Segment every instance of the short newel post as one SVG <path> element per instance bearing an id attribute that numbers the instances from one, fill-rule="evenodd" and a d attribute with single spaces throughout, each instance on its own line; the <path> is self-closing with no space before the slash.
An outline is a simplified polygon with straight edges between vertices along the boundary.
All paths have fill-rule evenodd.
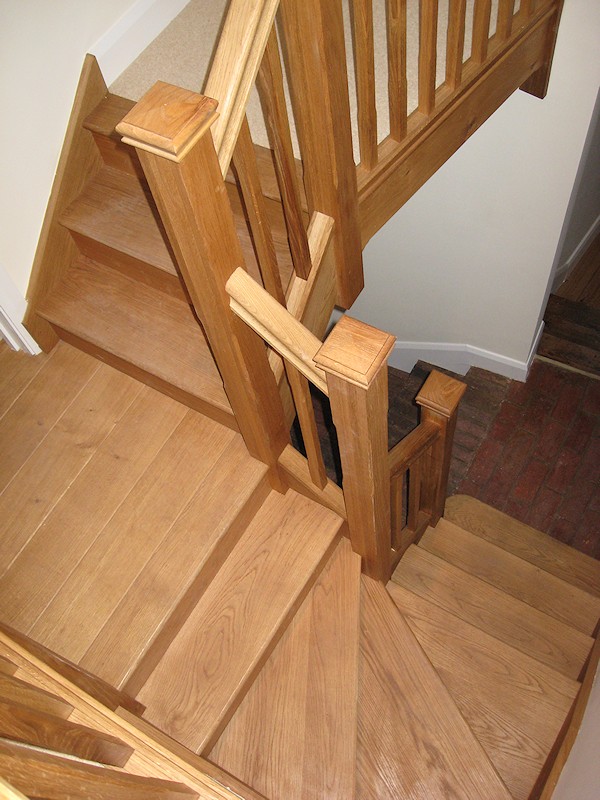
<path id="1" fill-rule="evenodd" d="M 231 311 L 225 285 L 236 268 L 245 264 L 210 129 L 215 118 L 217 101 L 158 81 L 116 128 L 126 142 L 135 146 L 177 260 L 178 266 L 217 363 L 237 424 L 251 454 L 270 466 L 273 485 L 279 486 L 277 459 L 289 441 L 275 379 L 268 363 L 267 352 L 262 340 Z"/>
<path id="2" fill-rule="evenodd" d="M 315 357 L 315 361 L 326 373 L 333 420 L 336 426 L 343 473 L 343 487 L 352 548 L 363 557 L 363 571 L 375 580 L 388 581 L 391 571 L 390 479 L 388 460 L 388 389 L 387 358 L 396 338 L 345 315 L 337 324 Z"/>
<path id="3" fill-rule="evenodd" d="M 422 491 L 422 504 L 431 514 L 430 525 L 435 526 L 444 512 L 454 435 L 460 401 L 467 388 L 465 384 L 434 370 L 428 378 L 426 383 L 417 396 L 416 401 L 421 408 L 421 422 L 432 421 L 440 428 L 440 434 L 433 446 L 430 466 L 423 478 Z"/>

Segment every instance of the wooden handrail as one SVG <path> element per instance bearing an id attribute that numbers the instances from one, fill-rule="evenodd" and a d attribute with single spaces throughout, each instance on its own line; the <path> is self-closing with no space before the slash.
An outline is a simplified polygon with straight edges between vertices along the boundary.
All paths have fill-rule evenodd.
<path id="1" fill-rule="evenodd" d="M 245 117 L 248 98 L 255 81 L 272 28 L 280 0 L 231 0 L 226 18 L 204 90 L 206 96 L 216 99 L 219 104 L 219 119 L 213 127 L 212 133 L 223 178 L 227 174 L 242 123 Z"/>
<path id="2" fill-rule="evenodd" d="M 422 456 L 425 451 L 429 448 L 440 434 L 440 427 L 434 421 L 428 420 L 420 424 L 403 439 L 394 446 L 388 453 L 388 462 L 391 476 L 409 469 L 414 462 Z"/>
<path id="3" fill-rule="evenodd" d="M 289 362 L 321 391 L 327 394 L 326 374 L 314 364 L 314 358 L 321 346 L 320 340 L 315 336 L 273 298 L 242 269 L 238 268 L 227 281 L 226 289 L 230 297 L 231 309 L 255 331 L 278 353 Z"/>

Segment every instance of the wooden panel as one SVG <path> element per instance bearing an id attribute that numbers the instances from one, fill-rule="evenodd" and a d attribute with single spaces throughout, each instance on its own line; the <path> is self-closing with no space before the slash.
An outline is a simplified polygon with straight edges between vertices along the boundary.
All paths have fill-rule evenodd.
<path id="1" fill-rule="evenodd" d="M 430 528 L 420 541 L 420 545 L 429 551 L 509 594 L 589 635 L 594 632 L 600 613 L 600 599 L 589 594 L 513 555 L 465 531 L 444 519 L 440 521 L 435 529 Z"/>
<path id="2" fill-rule="evenodd" d="M 361 626 L 361 667 L 360 671 L 357 770 L 357 796 L 366 800 L 380 800 L 384 797 L 409 797 L 413 800 L 428 800 L 439 797 L 509 799 L 510 795 L 401 615 L 383 586 L 363 576 Z"/>
<path id="3" fill-rule="evenodd" d="M 143 373 L 148 373 L 186 393 L 197 397 L 230 417 L 231 408 L 224 391 L 222 382 L 202 330 L 188 304 L 177 300 L 103 266 L 81 259 L 70 271 L 66 280 L 60 285 L 60 293 L 45 301 L 41 313 L 55 325 L 112 354 L 115 358 L 131 364 Z"/>
<path id="4" fill-rule="evenodd" d="M 376 100 L 374 54 L 373 11 L 372 0 L 352 0 L 351 6 L 352 31 L 354 47 L 354 61 L 356 77 L 358 116 L 358 129 L 361 163 L 365 169 L 370 170 L 377 162 L 377 117 Z"/>
<path id="5" fill-rule="evenodd" d="M 390 593 L 469 725 L 481 743 L 515 800 L 527 800 L 539 771 L 562 725 L 577 692 L 578 684 L 508 646 L 430 603 L 391 583 Z"/>
<path id="6" fill-rule="evenodd" d="M 198 797 L 197 793 L 182 785 L 158 779 L 141 777 L 29 749 L 23 746 L 0 743 L 0 770 L 16 788 L 33 797 L 43 797 L 47 800 L 63 800 L 66 794 L 71 800 L 88 800 L 93 797 L 97 800 L 175 800 Z"/>
<path id="7" fill-rule="evenodd" d="M 115 738 L 100 734 L 92 729 L 69 722 L 47 713 L 33 710 L 17 703 L 0 702 L 0 737 L 33 745 L 46 749 L 101 763 L 123 767 L 134 750 Z"/>
<path id="8" fill-rule="evenodd" d="M 419 22 L 419 68 L 418 91 L 418 111 L 426 115 L 431 114 L 435 106 L 435 87 L 436 81 L 438 0 L 421 0 Z"/>
<path id="9" fill-rule="evenodd" d="M 68 718 L 74 707 L 59 697 L 18 678 L 10 675 L 0 674 L 0 699 L 7 702 L 18 703 L 32 710 L 50 714 L 63 719 Z"/>
<path id="10" fill-rule="evenodd" d="M 305 280 L 310 273 L 311 263 L 307 235 L 304 223 L 301 198 L 291 137 L 284 90 L 282 70 L 275 26 L 271 31 L 258 75 L 258 85 L 263 103 L 266 124 L 274 154 L 274 160 L 281 200 L 283 207 L 291 252 L 296 274 Z"/>
<path id="11" fill-rule="evenodd" d="M 445 79 L 450 89 L 455 90 L 461 83 L 463 60 L 465 33 L 466 0 L 450 0 L 448 11 L 448 22 L 446 46 L 446 74 Z"/>
<path id="12" fill-rule="evenodd" d="M 0 542 L 0 575 L 5 573 L 65 492 L 93 456 L 96 450 L 141 391 L 141 385 L 101 363 L 87 382 L 83 382 L 80 392 L 74 389 L 72 401 L 39 445 L 23 465 L 17 475 L 0 496 L 0 517 L 3 521 L 3 533 Z"/>
<path id="13" fill-rule="evenodd" d="M 0 600 L 5 621 L 27 633 L 81 558 L 82 551 L 92 544 L 99 532 L 156 456 L 186 412 L 184 407 L 148 389 L 144 389 L 72 484 L 38 532 L 21 552 L 0 581 Z M 71 546 L 75 536 L 78 548 Z"/>
<path id="14" fill-rule="evenodd" d="M 527 561 L 541 569 L 587 592 L 600 597 L 600 563 L 595 560 L 479 501 L 465 495 L 458 495 L 448 499 L 445 515 L 448 520 L 493 544 Z"/>
<path id="15" fill-rule="evenodd" d="M 378 166 L 370 172 L 358 170 L 358 182 L 361 234 L 363 247 L 377 231 L 520 85 L 542 63 L 547 27 L 551 22 L 546 15 L 531 29 L 513 43 L 489 68 L 485 75 L 473 65 L 463 73 L 463 89 L 457 96 L 448 89 L 438 91 L 436 105 L 437 113 L 425 123 L 422 118 L 412 117 L 409 121 L 409 134 L 402 147 L 390 137 L 380 144 Z"/>
<path id="16" fill-rule="evenodd" d="M 342 540 L 272 655 L 211 753 L 210 758 L 274 800 L 279 797 L 291 800 L 352 799 L 354 795 L 359 632 L 360 559 L 352 552 L 348 541 Z M 261 742 L 260 749 L 255 746 L 258 735 Z"/>
<path id="17" fill-rule="evenodd" d="M 210 420 L 190 411 L 185 416 L 124 500 L 104 526 L 30 630 L 32 637 L 51 649 L 67 653 L 72 660 L 80 661 L 131 585 L 136 581 L 157 548 L 164 547 L 179 517 L 183 513 L 204 479 L 236 435 Z M 193 463 L 194 469 L 186 468 Z"/>
<path id="18" fill-rule="evenodd" d="M 567 625 L 434 556 L 422 548 L 412 546 L 405 554 L 394 573 L 393 579 L 395 583 L 450 612 L 464 621 L 490 634 L 506 644 L 547 665 L 573 680 L 578 679 L 593 644 L 592 639 Z"/>
<path id="19" fill-rule="evenodd" d="M 76 253 L 76 248 L 68 232 L 58 223 L 58 218 L 64 209 L 81 191 L 88 180 L 101 166 L 101 159 L 91 133 L 82 128 L 83 120 L 106 94 L 107 89 L 94 56 L 87 55 L 84 62 L 46 212 L 35 256 L 27 295 L 30 306 L 23 321 L 29 331 L 44 349 L 50 349 L 58 339 L 48 325 L 36 316 L 37 304 L 49 294 L 68 268 Z"/>
<path id="20" fill-rule="evenodd" d="M 134 693 L 143 685 L 149 673 L 159 660 L 264 499 L 268 485 L 265 479 L 266 467 L 249 456 L 241 437 L 237 436 L 211 469 L 204 475 L 195 496 L 170 530 L 168 538 L 149 558 L 143 570 L 122 597 L 117 597 L 114 612 L 106 621 L 81 661 L 82 665 L 116 685 L 127 685 L 127 691 Z M 129 635 L 124 638 L 122 630 L 129 630 Z M 222 431 L 223 439 L 230 435 Z"/>
<path id="21" fill-rule="evenodd" d="M 390 137 L 397 141 L 402 141 L 407 132 L 407 78 L 406 3 L 402 0 L 386 0 L 387 49 L 388 53 L 388 94 L 390 129 Z"/>
<path id="22" fill-rule="evenodd" d="M 47 359 L 19 397 L 19 402 L 12 405 L 0 420 L 0 439 L 2 443 L 2 458 L 0 462 L 0 491 L 4 490 L 17 472 L 67 409 L 79 388 L 99 369 L 99 365 L 88 356 L 65 345 L 59 345 Z"/>
<path id="23" fill-rule="evenodd" d="M 243 535 L 139 695 L 147 706 L 146 717 L 174 738 L 199 753 L 210 750 L 232 715 L 329 556 L 340 526 L 340 518 L 289 490 L 285 497 L 272 493 Z"/>

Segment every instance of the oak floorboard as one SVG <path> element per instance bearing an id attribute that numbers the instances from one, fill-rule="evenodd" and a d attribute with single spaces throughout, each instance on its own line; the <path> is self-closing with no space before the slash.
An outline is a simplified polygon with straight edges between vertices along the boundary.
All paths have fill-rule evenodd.
<path id="1" fill-rule="evenodd" d="M 478 579 L 421 548 L 413 545 L 405 553 L 392 577 L 394 583 L 431 602 L 507 644 L 549 666 L 566 676 L 577 681 L 593 645 L 592 638 L 521 601 Z"/>
<path id="2" fill-rule="evenodd" d="M 457 495 L 447 499 L 445 510 L 445 518 L 468 531 L 589 593 L 600 597 L 600 562 L 537 530 L 467 495 Z"/>
<path id="3" fill-rule="evenodd" d="M 99 447 L 77 478 L 71 485 L 0 581 L 0 605 L 3 621 L 27 634 L 105 524 L 147 468 L 187 411 L 185 407 L 151 390 L 145 388 Z"/>
<path id="4" fill-rule="evenodd" d="M 579 684 L 467 623 L 442 608 L 391 582 L 389 588 L 392 597 L 469 725 L 483 746 L 515 800 L 527 800 L 537 777 L 575 699 Z"/>
<path id="5" fill-rule="evenodd" d="M 250 457 L 240 436 L 221 427 L 221 435 L 229 445 L 199 481 L 197 491 L 171 528 L 160 547 L 156 548 L 139 574 L 116 604 L 114 609 L 81 659 L 81 665 L 116 686 L 124 686 L 135 677 L 136 686 L 127 686 L 130 693 L 136 692 L 143 677 L 136 673 L 140 660 L 152 658 L 158 661 L 183 622 L 225 559 L 264 498 L 267 486 L 265 465 Z M 128 630 L 128 636 L 123 636 L 123 630 Z"/>
<path id="6" fill-rule="evenodd" d="M 0 339 L 0 374 L 2 378 L 0 382 L 0 419 L 17 399 L 44 364 L 48 356 L 42 353 L 34 356 L 21 352 L 13 351 L 6 342 Z"/>
<path id="7" fill-rule="evenodd" d="M 0 440 L 2 444 L 2 458 L 0 462 L 0 492 L 4 489 L 61 416 L 72 401 L 74 396 L 98 368 L 98 363 L 88 356 L 60 343 L 45 359 L 41 367 L 20 395 L 18 403 L 13 403 L 0 420 Z"/>
<path id="8" fill-rule="evenodd" d="M 98 363 L 98 367 L 39 445 L 25 462 L 15 477 L 0 495 L 0 517 L 4 529 L 0 538 L 0 576 L 5 573 L 36 531 L 95 453 L 97 448 L 118 422 L 142 389 L 141 384 L 105 365 Z"/>
<path id="9" fill-rule="evenodd" d="M 360 597 L 360 560 L 343 538 L 331 559 L 209 756 L 211 760 L 273 800 L 321 800 L 354 797 Z"/>
<path id="10" fill-rule="evenodd" d="M 593 635 L 600 615 L 600 599 L 508 552 L 468 532 L 443 518 L 435 528 L 429 528 L 419 542 L 419 546 L 520 600 L 588 635 Z"/>
<path id="11" fill-rule="evenodd" d="M 30 636 L 50 649 L 66 653 L 71 660 L 78 662 L 93 642 L 103 625 L 156 550 L 169 535 L 171 529 L 194 495 L 203 476 L 212 466 L 234 436 L 233 432 L 194 412 L 189 411 L 99 534 L 30 630 Z M 194 469 L 188 469 L 188 464 L 194 464 Z"/>
<path id="12" fill-rule="evenodd" d="M 362 581 L 361 646 L 357 763 L 357 796 L 364 800 L 380 800 L 384 798 L 409 798 L 413 800 L 491 800 L 510 800 L 509 793 L 404 619 L 383 585 L 363 576 Z"/>
<path id="13" fill-rule="evenodd" d="M 201 754 L 210 750 L 223 730 L 317 576 L 337 537 L 342 521 L 335 514 L 288 489 L 286 495 L 271 493 L 188 618 L 138 697 L 146 707 L 145 717 L 181 743 Z"/>

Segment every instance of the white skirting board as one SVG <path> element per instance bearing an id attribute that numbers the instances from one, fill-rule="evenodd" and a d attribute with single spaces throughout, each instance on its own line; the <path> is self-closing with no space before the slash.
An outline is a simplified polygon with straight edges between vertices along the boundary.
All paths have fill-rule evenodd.
<path id="1" fill-rule="evenodd" d="M 519 361 L 500 354 L 467 344 L 426 342 L 397 342 L 389 358 L 389 365 L 405 372 L 410 372 L 416 363 L 421 360 L 460 374 L 465 374 L 471 366 L 478 367 L 520 381 L 525 381 L 537 349 L 543 330 L 544 324 L 542 321 L 539 326 L 527 360 Z"/>
<path id="2" fill-rule="evenodd" d="M 21 322 L 25 313 L 27 304 L 25 299 L 21 294 L 6 271 L 0 265 L 0 335 L 9 345 L 12 349 L 25 351 L 31 354 L 36 354 L 40 352 L 40 348 Z"/>
<path id="3" fill-rule="evenodd" d="M 600 214 L 595 220 L 583 238 L 564 263 L 557 266 L 552 283 L 552 291 L 554 292 L 566 279 L 573 268 L 577 263 L 600 231 Z"/>
<path id="4" fill-rule="evenodd" d="M 189 0 L 138 0 L 89 50 L 96 57 L 106 84 L 110 85 L 139 55 L 186 6 Z"/>

